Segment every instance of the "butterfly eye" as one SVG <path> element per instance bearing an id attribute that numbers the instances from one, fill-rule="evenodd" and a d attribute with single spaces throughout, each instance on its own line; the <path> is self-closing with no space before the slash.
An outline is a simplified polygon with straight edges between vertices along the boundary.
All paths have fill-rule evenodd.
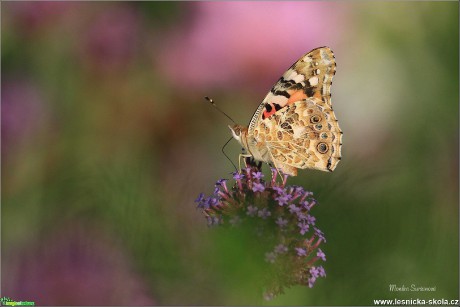
<path id="1" fill-rule="evenodd" d="M 317 149 L 319 153 L 323 154 L 327 152 L 328 150 L 328 145 L 324 143 L 320 143 L 317 145 Z"/>
<path id="2" fill-rule="evenodd" d="M 315 115 L 311 117 L 310 122 L 316 124 L 314 123 L 319 123 L 321 120 L 320 116 Z"/>

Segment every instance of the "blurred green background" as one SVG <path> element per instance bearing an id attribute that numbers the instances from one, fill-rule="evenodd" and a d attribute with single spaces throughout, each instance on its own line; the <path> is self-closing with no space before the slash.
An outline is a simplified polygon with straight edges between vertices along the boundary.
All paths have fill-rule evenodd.
<path id="1" fill-rule="evenodd" d="M 459 58 L 458 2 L 254 2 L 100 2 L 2 2 L 1 7 L 1 120 L 2 135 L 1 295 L 42 305 L 372 305 L 375 298 L 458 299 L 459 277 L 458 147 Z M 318 46 L 330 46 L 336 55 L 337 71 L 332 88 L 334 109 L 344 132 L 343 159 L 333 174 L 307 170 L 289 181 L 314 192 L 320 204 L 313 212 L 328 241 L 322 248 L 327 255 L 326 278 L 318 280 L 314 288 L 296 287 L 270 302 L 264 302 L 257 284 L 263 273 L 251 254 L 252 239 L 221 229 L 209 229 L 193 201 L 200 192 L 211 194 L 216 179 L 228 177 L 233 168 L 219 150 L 229 135 L 228 120 L 203 101 L 207 94 L 242 125 L 248 123 L 251 115 L 275 81 L 301 55 Z M 434 292 L 389 292 L 390 285 L 436 287 Z M 240 149 L 234 141 L 227 152 L 236 161 Z"/>

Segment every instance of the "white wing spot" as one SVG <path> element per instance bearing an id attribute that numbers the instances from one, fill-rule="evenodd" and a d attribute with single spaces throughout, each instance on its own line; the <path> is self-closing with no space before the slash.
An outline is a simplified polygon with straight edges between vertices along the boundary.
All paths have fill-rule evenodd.
<path id="1" fill-rule="evenodd" d="M 318 77 L 311 77 L 309 80 L 310 85 L 314 86 L 318 85 Z"/>
<path id="2" fill-rule="evenodd" d="M 305 133 L 305 129 L 304 127 L 296 126 L 293 129 L 293 137 L 296 138 L 301 138 Z"/>
<path id="3" fill-rule="evenodd" d="M 292 80 L 298 75 L 296 71 L 292 69 L 287 70 L 283 76 L 285 80 Z"/>
<path id="4" fill-rule="evenodd" d="M 293 80 L 297 83 L 299 83 L 305 80 L 305 76 L 301 74 L 297 74 L 292 80 Z"/>
<path id="5" fill-rule="evenodd" d="M 298 83 L 305 81 L 305 77 L 303 74 L 299 74 L 296 70 L 290 69 L 283 75 L 283 78 L 286 80 L 292 80 Z"/>
<path id="6" fill-rule="evenodd" d="M 286 105 L 288 98 L 284 97 L 286 96 L 278 95 L 273 95 L 273 96 L 270 101 L 272 103 L 278 104 L 278 105 L 282 106 Z"/>

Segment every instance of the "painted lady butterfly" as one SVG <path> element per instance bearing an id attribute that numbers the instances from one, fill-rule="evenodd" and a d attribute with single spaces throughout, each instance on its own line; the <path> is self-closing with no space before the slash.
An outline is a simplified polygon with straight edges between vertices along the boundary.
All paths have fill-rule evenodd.
<path id="1" fill-rule="evenodd" d="M 303 169 L 307 168 L 333 172 L 341 158 L 342 132 L 332 108 L 330 88 L 332 83 L 332 78 L 336 71 L 336 65 L 333 53 L 329 47 L 321 47 L 313 50 L 306 54 L 290 67 L 272 88 L 255 112 L 247 128 L 240 125 L 229 126 L 233 136 L 243 146 L 243 153 L 240 157 L 252 157 L 256 160 L 274 164 L 275 167 L 284 173 L 293 176 L 297 176 L 297 169 Z"/>

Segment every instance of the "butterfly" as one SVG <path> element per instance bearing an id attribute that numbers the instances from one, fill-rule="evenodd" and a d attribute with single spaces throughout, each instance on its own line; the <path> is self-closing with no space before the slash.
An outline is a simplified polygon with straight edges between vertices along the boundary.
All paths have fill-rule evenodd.
<path id="1" fill-rule="evenodd" d="M 321 47 L 312 50 L 303 56 L 288 69 L 276 83 L 260 104 L 247 127 L 239 125 L 229 126 L 233 137 L 243 146 L 243 153 L 240 157 L 251 157 L 256 160 L 268 163 L 284 173 L 296 177 L 298 169 L 314 169 L 333 172 L 341 158 L 342 137 L 343 133 L 339 126 L 331 104 L 331 89 L 332 79 L 336 71 L 335 57 L 331 49 L 327 47 Z"/>

